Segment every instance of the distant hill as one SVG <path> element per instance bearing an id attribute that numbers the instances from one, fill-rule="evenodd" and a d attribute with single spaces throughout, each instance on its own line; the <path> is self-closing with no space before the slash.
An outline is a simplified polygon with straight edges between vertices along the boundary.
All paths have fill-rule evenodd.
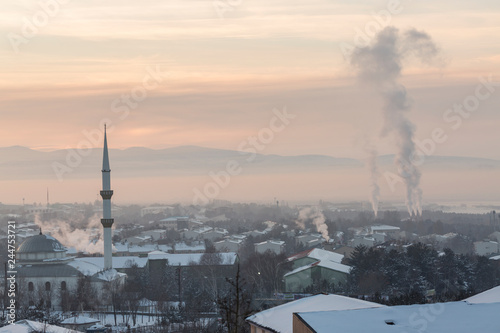
<path id="1" fill-rule="evenodd" d="M 117 149 L 110 149 L 110 162 L 114 177 L 150 177 L 184 175 L 205 175 L 211 171 L 217 172 L 225 169 L 228 161 L 234 161 L 245 170 L 246 174 L 269 174 L 299 172 L 307 172 L 349 169 L 360 169 L 364 168 L 364 162 L 355 159 L 334 157 L 325 155 L 304 155 L 290 156 L 257 154 L 253 156 L 249 153 L 228 150 L 207 148 L 195 146 L 180 146 L 178 147 L 157 150 L 141 147 L 133 147 L 121 150 Z M 75 150 L 69 149 L 46 152 L 39 151 L 19 146 L 0 148 L 0 179 L 53 179 L 55 175 L 54 166 L 68 168 L 72 171 L 65 175 L 70 178 L 95 178 L 100 171 L 102 160 L 102 148 L 89 149 L 83 157 Z M 487 169 L 500 169 L 500 161 L 488 159 L 450 156 L 432 156 L 426 158 L 422 169 L 435 169 L 439 170 L 456 169 L 478 170 Z M 393 164 L 394 155 L 379 156 L 379 164 L 386 167 Z"/>

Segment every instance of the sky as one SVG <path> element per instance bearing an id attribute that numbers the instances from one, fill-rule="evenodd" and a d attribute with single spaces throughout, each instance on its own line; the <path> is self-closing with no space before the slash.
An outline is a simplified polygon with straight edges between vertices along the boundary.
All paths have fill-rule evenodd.
<path id="1" fill-rule="evenodd" d="M 402 31 L 413 28 L 428 34 L 439 48 L 439 63 L 422 63 L 410 57 L 404 60 L 400 83 L 405 86 L 412 103 L 407 115 L 416 128 L 415 139 L 424 143 L 437 128 L 446 135 L 446 140 L 437 144 L 434 154 L 499 159 L 500 85 L 481 86 L 484 81 L 500 82 L 500 3 L 495 0 L 446 0 L 437 2 L 402 0 L 377 1 L 277 0 L 273 1 L 255 0 L 160 0 L 132 1 L 6 0 L 1 3 L 0 20 L 0 112 L 1 121 L 0 147 L 19 146 L 48 151 L 85 145 L 90 135 L 102 132 L 103 123 L 108 123 L 113 148 L 147 147 L 156 149 L 187 145 L 236 150 L 241 150 L 244 142 L 269 128 L 277 112 L 290 114 L 289 121 L 266 142 L 261 153 L 287 155 L 316 154 L 364 159 L 366 142 L 375 144 L 379 154 L 394 154 L 395 143 L 380 133 L 383 123 L 382 102 L 376 92 L 360 83 L 350 62 L 350 49 L 373 43 L 375 34 L 390 25 Z M 489 93 L 466 117 L 448 110 L 456 104 L 472 101 L 478 89 Z M 94 147 L 99 147 L 102 141 L 95 140 Z"/>

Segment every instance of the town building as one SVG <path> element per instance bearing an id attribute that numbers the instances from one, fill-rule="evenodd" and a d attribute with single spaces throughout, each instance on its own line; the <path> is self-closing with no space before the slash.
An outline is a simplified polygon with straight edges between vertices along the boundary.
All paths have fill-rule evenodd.
<path id="1" fill-rule="evenodd" d="M 450 302 L 448 303 L 421 304 L 339 311 L 316 311 L 296 312 L 293 316 L 293 333 L 329 333 L 334 332 L 353 333 L 370 332 L 374 333 L 399 332 L 416 333 L 420 332 L 437 333 L 447 332 L 462 333 L 479 332 L 490 333 L 497 332 L 500 325 L 500 318 L 497 314 L 500 310 L 500 303 L 478 304 L 470 304 L 466 302 Z"/>
<path id="2" fill-rule="evenodd" d="M 320 249 L 312 249 L 297 254 L 288 258 L 287 261 L 292 263 L 293 270 L 284 275 L 285 288 L 287 292 L 302 292 L 308 288 L 325 283 L 332 285 L 342 285 L 346 283 L 351 267 L 346 265 L 342 264 L 343 255 L 333 252 Z"/>
<path id="3" fill-rule="evenodd" d="M 279 254 L 284 252 L 285 250 L 285 242 L 283 241 L 269 240 L 263 242 L 254 244 L 255 252 L 263 254 L 264 253 L 268 251 L 269 251 L 275 254 Z"/>
<path id="4" fill-rule="evenodd" d="M 244 241 L 236 239 L 227 238 L 220 241 L 213 243 L 218 253 L 219 252 L 239 252 L 240 249 Z"/>
<path id="5" fill-rule="evenodd" d="M 493 241 L 477 241 L 479 242 L 474 242 L 474 250 L 475 254 L 482 256 L 485 256 L 499 253 L 499 245 L 497 242 Z"/>
<path id="6" fill-rule="evenodd" d="M 297 300 L 259 312 L 245 319 L 250 325 L 251 329 L 251 333 L 293 333 L 293 314 L 298 312 L 319 311 L 334 311 L 383 307 L 383 305 L 338 295 L 330 295 L 321 294 Z M 365 329 L 364 332 L 369 331 Z M 330 332 L 334 332 L 332 329 Z"/>
<path id="7" fill-rule="evenodd" d="M 111 283 L 123 285 L 126 275 L 118 272 L 114 269 L 105 269 L 105 265 L 100 267 L 86 261 L 82 258 L 77 260 L 73 257 L 67 255 L 67 250 L 56 238 L 41 233 L 22 242 L 18 247 L 16 255 L 17 261 L 17 283 L 20 306 L 32 306 L 41 304 L 46 308 L 57 310 L 68 309 L 67 298 L 76 291 L 80 279 L 88 278 L 99 299 L 106 303 L 106 291 Z"/>
<path id="8" fill-rule="evenodd" d="M 14 323 L 0 328 L 0 333 L 31 333 L 35 332 L 58 333 L 81 333 L 81 331 L 78 331 L 59 326 L 28 320 L 21 320 Z"/>

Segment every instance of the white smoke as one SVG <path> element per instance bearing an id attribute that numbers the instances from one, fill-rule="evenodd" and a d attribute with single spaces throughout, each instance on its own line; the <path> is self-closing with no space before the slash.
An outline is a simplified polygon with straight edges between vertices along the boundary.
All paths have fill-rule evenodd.
<path id="1" fill-rule="evenodd" d="M 430 37 L 425 33 L 414 30 L 414 29 L 401 33 L 394 27 L 387 27 L 377 35 L 372 45 L 355 49 L 350 62 L 358 69 L 360 79 L 377 87 L 384 99 L 384 127 L 381 135 L 393 134 L 397 147 L 395 162 L 398 172 L 406 187 L 406 205 L 410 215 L 421 215 L 422 209 L 422 191 L 420 187 L 421 173 L 411 161 L 417 152 L 414 140 L 415 127 L 405 114 L 410 108 L 411 103 L 405 88 L 398 81 L 401 75 L 402 67 L 402 61 L 410 56 L 414 56 L 426 63 L 430 63 L 435 60 L 438 53 L 438 49 Z"/>
<path id="2" fill-rule="evenodd" d="M 327 241 L 331 240 L 328 234 L 328 227 L 325 222 L 326 220 L 324 215 L 321 210 L 317 207 L 308 207 L 300 210 L 298 218 L 296 221 L 297 226 L 302 229 L 305 229 L 305 225 L 306 221 L 311 220 L 315 226 L 317 232 L 322 233 L 323 238 Z"/>
<path id="3" fill-rule="evenodd" d="M 365 150 L 368 154 L 366 166 L 370 174 L 371 190 L 370 196 L 370 200 L 375 217 L 376 218 L 378 214 L 379 201 L 380 193 L 380 187 L 378 181 L 380 174 L 377 163 L 378 154 L 376 150 L 373 146 L 366 145 Z"/>
<path id="4" fill-rule="evenodd" d="M 60 242 L 64 247 L 74 247 L 79 252 L 85 252 L 90 254 L 99 253 L 103 254 L 104 243 L 100 233 L 102 228 L 99 218 L 94 214 L 89 220 L 87 225 L 83 228 L 74 228 L 66 221 L 60 220 L 41 221 L 37 215 L 35 222 L 42 230 L 43 234 L 49 234 Z"/>

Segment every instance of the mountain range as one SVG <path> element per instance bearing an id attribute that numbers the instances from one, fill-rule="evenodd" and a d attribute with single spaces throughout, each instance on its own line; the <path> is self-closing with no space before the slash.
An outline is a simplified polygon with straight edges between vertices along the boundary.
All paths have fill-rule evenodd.
<path id="1" fill-rule="evenodd" d="M 156 150 L 142 147 L 135 147 L 124 149 L 110 149 L 110 162 L 114 177 L 147 177 L 205 175 L 210 172 L 216 172 L 225 170 L 229 161 L 251 174 L 264 174 L 310 172 L 333 170 L 364 169 L 364 161 L 350 158 L 342 158 L 325 155 L 302 155 L 292 156 L 255 154 L 230 150 L 207 148 L 196 146 L 180 146 L 176 147 Z M 46 152 L 18 146 L 0 148 L 0 178 L 9 180 L 18 179 L 50 179 L 56 177 L 57 172 L 68 178 L 95 178 L 100 171 L 102 160 L 102 148 L 92 148 L 87 150 L 65 149 Z M 500 161 L 489 159 L 470 157 L 448 156 L 426 156 L 421 170 L 472 170 L 496 169 L 500 170 Z M 394 155 L 383 155 L 378 158 L 379 166 L 388 169 L 394 168 L 393 163 Z"/>

